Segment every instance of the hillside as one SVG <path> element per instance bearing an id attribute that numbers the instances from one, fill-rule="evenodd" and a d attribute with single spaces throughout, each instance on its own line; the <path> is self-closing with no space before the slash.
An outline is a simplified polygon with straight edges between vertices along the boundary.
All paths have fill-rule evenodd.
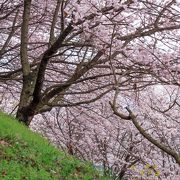
<path id="1" fill-rule="evenodd" d="M 98 174 L 98 173 L 93 167 L 93 166 L 86 162 L 82 162 L 74 158 L 75 157 L 68 156 L 64 153 L 60 151 L 50 144 L 47 140 L 43 138 L 39 135 L 31 131 L 27 128 L 18 122 L 14 119 L 8 116 L 3 113 L 0 113 L 0 179 L 5 180 L 18 180 L 22 179 L 27 180 L 67 180 L 76 180 L 82 180 L 106 179 Z"/>

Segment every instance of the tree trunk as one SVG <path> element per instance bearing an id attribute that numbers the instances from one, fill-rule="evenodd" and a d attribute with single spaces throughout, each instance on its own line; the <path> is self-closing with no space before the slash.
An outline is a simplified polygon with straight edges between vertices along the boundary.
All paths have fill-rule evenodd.
<path id="1" fill-rule="evenodd" d="M 29 126 L 34 116 L 35 115 L 31 113 L 27 110 L 29 109 L 25 107 L 19 107 L 16 115 L 16 118 L 21 122 L 27 126 Z"/>

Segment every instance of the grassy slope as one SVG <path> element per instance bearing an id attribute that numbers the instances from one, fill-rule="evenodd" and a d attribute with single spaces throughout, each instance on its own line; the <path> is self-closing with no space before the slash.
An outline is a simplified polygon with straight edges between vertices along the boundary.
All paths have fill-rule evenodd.
<path id="1" fill-rule="evenodd" d="M 69 180 L 74 179 L 81 180 L 88 180 L 105 179 L 107 178 L 100 177 L 95 169 L 91 165 L 86 162 L 82 162 L 70 156 L 68 156 L 61 152 L 51 145 L 50 146 L 49 142 L 37 134 L 32 132 L 14 119 L 0 112 L 0 179 L 7 180 L 22 180 L 20 179 L 29 180 L 56 180 L 54 179 L 63 180 Z"/>

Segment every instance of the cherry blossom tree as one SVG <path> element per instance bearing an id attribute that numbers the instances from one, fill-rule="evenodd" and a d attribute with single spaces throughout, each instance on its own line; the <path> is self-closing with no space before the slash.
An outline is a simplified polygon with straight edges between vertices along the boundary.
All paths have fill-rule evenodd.
<path id="1" fill-rule="evenodd" d="M 22 84 L 19 104 L 16 117 L 28 125 L 36 114 L 50 110 L 56 106 L 68 106 L 68 103 L 62 103 L 63 99 L 67 97 L 65 94 L 83 83 L 90 84 L 90 80 L 95 79 L 101 80 L 108 76 L 110 81 L 111 77 L 117 73 L 114 67 L 119 66 L 120 76 L 126 74 L 127 80 L 131 82 L 135 77 L 130 81 L 131 75 L 133 72 L 140 76 L 144 76 L 149 74 L 152 76 L 167 76 L 168 71 L 171 71 L 168 82 L 177 84 L 177 62 L 178 53 L 176 50 L 178 47 L 179 23 L 178 19 L 179 15 L 178 2 L 174 1 L 166 2 L 152 1 L 105 1 L 101 2 L 88 0 L 76 1 L 47 1 L 44 2 L 27 0 L 29 1 L 3 1 L 1 4 L 1 10 L 2 14 L 1 19 L 2 28 L 1 57 L 2 67 L 6 69 L 1 74 L 1 79 L 5 80 L 15 78 L 19 78 Z M 111 84 L 104 83 L 99 87 L 103 92 L 90 100 L 83 100 L 78 103 L 86 103 L 94 101 L 112 89 L 113 83 L 108 82 Z M 166 64 L 171 64 L 172 71 L 165 65 Z M 164 47 L 168 46 L 171 42 L 171 46 L 166 51 Z M 96 89 L 89 88 L 89 92 Z M 172 50 L 167 56 L 167 52 Z M 56 78 L 60 79 L 54 81 Z M 99 70 L 98 66 L 102 69 Z"/>
<path id="2" fill-rule="evenodd" d="M 134 177 L 146 179 L 150 178 L 155 179 L 161 178 L 168 179 L 178 179 L 179 173 L 179 166 L 174 157 L 162 150 L 147 139 L 143 137 L 139 131 L 130 120 L 125 120 L 114 115 L 113 115 L 108 101 L 113 98 L 106 96 L 92 105 L 76 107 L 64 109 L 64 108 L 51 111 L 51 115 L 43 114 L 44 118 L 40 120 L 40 117 L 32 124 L 33 128 L 43 133 L 47 137 L 48 137 L 58 146 L 65 151 L 78 157 L 84 160 L 89 160 L 98 167 L 102 168 L 105 174 L 110 174 L 117 178 L 125 177 L 129 179 Z M 140 94 L 142 98 L 138 100 L 138 105 L 133 105 L 132 98 L 134 98 L 134 104 L 137 96 L 126 92 L 121 96 L 118 97 L 118 109 L 128 106 L 133 108 L 134 112 L 138 113 L 138 120 L 145 132 L 151 135 L 151 136 L 162 144 L 176 153 L 179 153 L 179 142 L 178 138 L 179 134 L 179 124 L 176 119 L 179 115 L 178 111 L 170 109 L 165 113 L 160 112 L 160 110 L 154 111 L 155 105 L 165 110 L 172 105 L 174 101 L 178 99 L 177 95 L 178 91 L 172 90 L 173 88 L 169 90 L 167 88 L 157 87 L 160 88 L 158 93 L 152 88 Z M 174 108 L 178 110 L 178 106 L 174 105 Z M 148 98 L 143 98 L 149 94 Z M 131 96 L 131 102 L 129 99 Z"/>
<path id="3" fill-rule="evenodd" d="M 103 165 L 105 174 L 111 171 L 117 177 L 141 177 L 146 179 L 156 175 L 161 172 L 156 178 L 176 179 L 179 175 L 179 162 L 180 164 L 178 139 L 179 135 L 179 118 L 180 100 L 179 96 L 180 46 L 180 2 L 176 0 L 104 0 L 100 1 L 96 0 L 23 0 L 0 0 L 0 20 L 1 24 L 0 31 L 0 100 L 2 108 L 6 111 L 16 113 L 16 117 L 28 126 L 32 124 L 32 128 L 50 127 L 42 132 L 71 154 L 86 160 L 90 160 L 94 163 Z M 36 119 L 42 115 L 43 121 Z"/>

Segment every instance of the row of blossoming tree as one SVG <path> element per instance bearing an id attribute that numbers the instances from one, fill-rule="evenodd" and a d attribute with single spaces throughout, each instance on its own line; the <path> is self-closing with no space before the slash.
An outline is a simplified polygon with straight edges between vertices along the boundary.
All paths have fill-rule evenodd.
<path id="1" fill-rule="evenodd" d="M 54 142 L 58 146 L 71 154 L 85 160 L 89 160 L 106 174 L 110 174 L 115 179 L 121 179 L 125 178 L 132 179 L 172 179 L 177 180 L 180 174 L 180 95 L 179 91 L 180 83 L 180 2 L 176 0 L 43 0 L 0 0 L 0 7 L 0 95 L 1 109 L 16 115 L 17 119 L 33 129 L 41 132 Z"/>

